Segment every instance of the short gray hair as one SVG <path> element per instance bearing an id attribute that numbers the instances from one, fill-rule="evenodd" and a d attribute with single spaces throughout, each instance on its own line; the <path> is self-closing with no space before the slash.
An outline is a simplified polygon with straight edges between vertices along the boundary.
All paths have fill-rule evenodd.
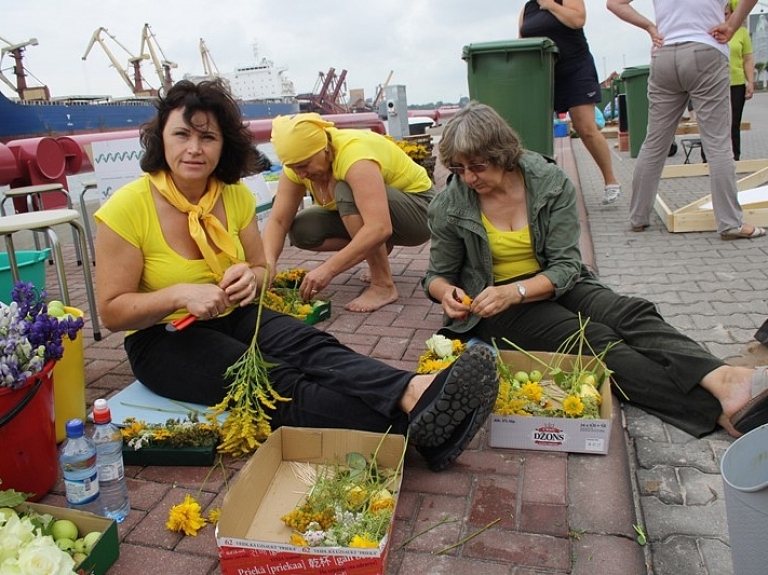
<path id="1" fill-rule="evenodd" d="M 440 162 L 445 166 L 454 165 L 459 157 L 467 159 L 480 157 L 494 165 L 510 170 L 515 168 L 523 151 L 519 136 L 492 107 L 472 100 L 468 105 L 457 112 L 446 124 L 438 146 Z"/>

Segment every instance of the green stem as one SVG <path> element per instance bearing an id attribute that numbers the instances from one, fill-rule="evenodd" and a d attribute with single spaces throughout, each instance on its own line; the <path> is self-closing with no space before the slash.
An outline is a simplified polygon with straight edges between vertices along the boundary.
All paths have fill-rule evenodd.
<path id="1" fill-rule="evenodd" d="M 454 544 L 443 549 L 434 554 L 439 555 L 451 550 L 465 543 L 475 537 L 479 535 L 497 523 L 501 521 L 501 518 L 497 518 L 479 530 L 460 540 Z"/>
<path id="2" fill-rule="evenodd" d="M 405 540 L 398 546 L 396 550 L 402 549 L 415 539 L 442 525 L 459 522 L 459 519 L 453 519 L 445 518 L 421 531 L 413 535 Z"/>

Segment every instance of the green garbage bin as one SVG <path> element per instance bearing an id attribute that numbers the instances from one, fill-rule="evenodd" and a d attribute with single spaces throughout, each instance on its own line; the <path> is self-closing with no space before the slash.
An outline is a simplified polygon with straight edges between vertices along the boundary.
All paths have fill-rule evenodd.
<path id="1" fill-rule="evenodd" d="M 547 38 L 530 38 L 525 39 L 468 44 L 463 48 L 462 59 L 468 63 L 468 81 L 470 98 L 493 107 L 519 135 L 525 148 L 550 156 L 554 153 L 554 65 L 557 55 L 557 48 L 554 42 Z"/>
<path id="2" fill-rule="evenodd" d="M 636 158 L 645 139 L 647 133 L 648 113 L 648 80 L 650 69 L 649 65 L 624 68 L 621 77 L 625 85 L 630 151 L 630 157 Z"/>

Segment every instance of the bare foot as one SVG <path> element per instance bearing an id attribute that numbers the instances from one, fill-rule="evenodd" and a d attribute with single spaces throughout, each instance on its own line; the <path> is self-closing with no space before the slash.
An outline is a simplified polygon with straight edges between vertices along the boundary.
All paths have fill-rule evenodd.
<path id="1" fill-rule="evenodd" d="M 390 303 L 392 303 L 398 299 L 398 294 L 397 289 L 393 286 L 387 288 L 371 285 L 361 295 L 350 302 L 344 308 L 349 311 L 366 313 L 374 311 Z"/>

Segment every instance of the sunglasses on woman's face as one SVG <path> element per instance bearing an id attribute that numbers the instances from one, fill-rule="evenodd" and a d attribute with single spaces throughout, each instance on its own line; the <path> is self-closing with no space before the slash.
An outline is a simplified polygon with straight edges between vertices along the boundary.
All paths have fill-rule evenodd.
<path id="1" fill-rule="evenodd" d="M 466 170 L 474 174 L 480 173 L 486 170 L 490 164 L 488 161 L 484 163 L 478 163 L 470 164 L 466 166 L 461 165 L 457 166 L 448 166 L 447 169 L 452 173 L 459 176 L 463 176 Z"/>

